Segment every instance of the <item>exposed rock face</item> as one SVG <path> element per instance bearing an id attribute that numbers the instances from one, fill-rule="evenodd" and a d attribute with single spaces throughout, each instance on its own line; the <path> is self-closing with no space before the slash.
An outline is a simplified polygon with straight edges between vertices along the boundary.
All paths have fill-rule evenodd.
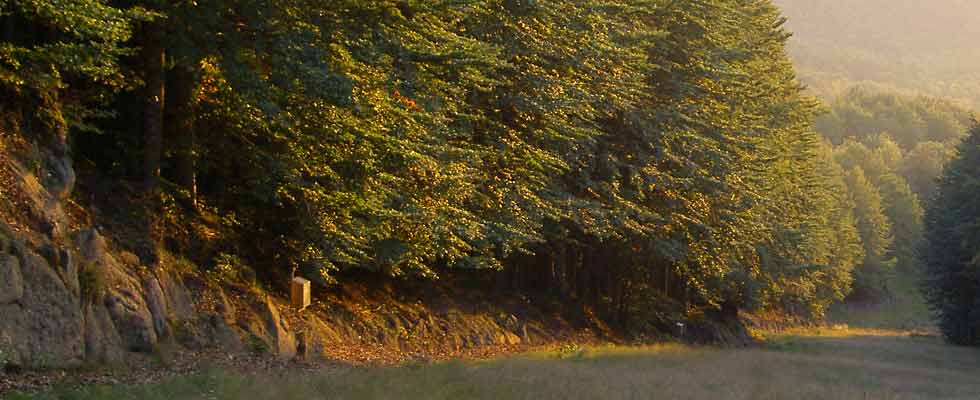
<path id="1" fill-rule="evenodd" d="M 90 304 L 85 306 L 85 357 L 87 361 L 108 364 L 122 362 L 124 354 L 124 347 L 123 342 L 106 308 L 100 304 Z"/>
<path id="2" fill-rule="evenodd" d="M 298 315 L 279 307 L 272 297 L 256 301 L 257 294 L 243 290 L 230 299 L 220 287 L 197 288 L 193 297 L 182 276 L 167 267 L 172 260 L 153 249 L 135 249 L 141 256 L 112 248 L 97 229 L 77 227 L 65 212 L 76 178 L 66 150 L 44 152 L 45 160 L 34 160 L 47 169 L 35 175 L 36 168 L 26 168 L 12 161 L 16 187 L 10 189 L 23 198 L 23 218 L 15 223 L 0 218 L 0 368 L 9 363 L 24 367 L 70 367 L 86 362 L 115 364 L 132 358 L 129 352 L 149 353 L 156 350 L 161 340 L 171 340 L 190 350 L 214 347 L 230 352 L 260 349 L 283 359 L 321 360 L 343 352 L 348 345 L 373 345 L 387 349 L 408 348 L 424 352 L 436 345 L 466 347 L 531 342 L 527 326 L 518 324 L 517 320 L 497 321 L 484 316 L 455 313 L 436 315 L 418 305 L 366 313 L 338 310 L 334 313 L 309 311 Z M 205 282 L 193 281 L 194 285 L 205 286 Z"/>
<path id="3" fill-rule="evenodd" d="M 0 305 L 14 302 L 21 299 L 24 294 L 24 284 L 19 261 L 15 256 L 7 254 L 0 255 Z"/>
<path id="4" fill-rule="evenodd" d="M 189 292 L 180 277 L 163 268 L 158 268 L 154 273 L 155 277 L 164 297 L 166 307 L 165 315 L 168 320 L 172 322 L 178 322 L 195 318 L 196 312 Z"/>
<path id="5" fill-rule="evenodd" d="M 270 350 L 279 357 L 285 359 L 291 359 L 295 357 L 297 353 L 297 343 L 295 335 L 291 332 L 288 324 L 285 320 L 281 318 L 278 308 L 268 296 L 261 312 L 270 340 Z"/>
<path id="6" fill-rule="evenodd" d="M 18 246 L 19 261 L 15 263 L 6 258 L 8 267 L 19 264 L 23 280 L 23 292 L 15 301 L 0 305 L 0 337 L 6 338 L 9 355 L 6 361 L 35 367 L 48 366 L 70 366 L 79 364 L 84 357 L 84 343 L 82 339 L 83 325 L 83 318 L 78 298 L 67 288 L 62 279 L 47 263 L 42 257 L 22 246 Z"/>
<path id="7" fill-rule="evenodd" d="M 139 257 L 129 252 L 114 252 L 96 229 L 83 229 L 75 231 L 64 206 L 75 185 L 76 176 L 64 142 L 59 146 L 43 146 L 35 162 L 44 168 L 25 168 L 13 157 L 2 157 L 13 177 L 13 187 L 6 188 L 24 199 L 21 210 L 27 221 L 20 221 L 16 232 L 11 222 L 0 218 L 0 367 L 7 363 L 27 367 L 69 367 L 83 362 L 116 363 L 125 359 L 126 352 L 152 352 L 162 338 L 173 337 L 189 347 L 216 345 L 236 351 L 244 347 L 239 337 L 241 330 L 234 325 L 234 307 L 225 299 L 217 315 L 198 315 L 193 298 L 180 277 L 157 263 L 151 268 L 144 266 Z M 295 353 L 295 340 L 272 303 L 261 325 L 268 328 L 268 339 L 278 353 L 291 358 Z"/>
<path id="8" fill-rule="evenodd" d="M 77 243 L 83 262 L 104 280 L 104 297 L 103 302 L 128 351 L 151 352 L 158 341 L 157 329 L 154 324 L 154 320 L 146 297 L 152 298 L 152 294 L 147 296 L 139 279 L 128 271 L 107 251 L 104 238 L 95 230 L 86 230 L 77 235 Z"/>
<path id="9" fill-rule="evenodd" d="M 190 342 L 227 344 L 238 349 L 242 347 L 236 331 L 226 323 L 213 327 L 197 315 L 190 295 L 179 277 L 161 268 L 153 275 L 144 267 L 127 266 L 119 262 L 108 249 L 104 238 L 94 228 L 77 233 L 68 246 L 57 246 L 54 241 L 43 241 L 35 251 L 27 244 L 12 240 L 5 241 L 0 248 L 0 349 L 3 356 L 1 363 L 11 363 L 31 367 L 69 367 L 85 361 L 100 363 L 114 363 L 122 361 L 126 352 L 153 352 L 161 338 L 174 335 L 173 327 L 180 326 L 182 333 L 192 333 Z M 274 331 L 283 349 L 288 348 L 289 333 Z M 79 279 L 79 270 L 84 270 L 83 277 Z M 210 340 L 209 335 L 220 339 Z"/>
<path id="10" fill-rule="evenodd" d="M 145 281 L 144 286 L 147 303 L 152 319 L 154 330 L 158 337 L 164 337 L 171 336 L 170 328 L 167 321 L 168 309 L 165 296 L 156 277 L 150 276 Z"/>

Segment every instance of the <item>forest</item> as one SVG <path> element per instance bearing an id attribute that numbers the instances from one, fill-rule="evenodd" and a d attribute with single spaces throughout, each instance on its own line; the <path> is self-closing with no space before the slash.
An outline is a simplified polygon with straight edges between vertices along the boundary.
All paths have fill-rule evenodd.
<path id="1" fill-rule="evenodd" d="M 11 171 L 32 172 L 66 211 L 70 228 L 19 217 L 20 197 L 0 191 L 0 256 L 9 251 L 27 265 L 30 242 L 76 240 L 64 254 L 86 254 L 79 235 L 57 232 L 89 225 L 106 235 L 119 261 L 148 267 L 135 287 L 172 296 L 156 266 L 172 263 L 208 285 L 244 285 L 282 296 L 295 276 L 311 279 L 315 296 L 350 286 L 401 281 L 419 287 L 454 286 L 459 276 L 477 276 L 489 296 L 532 296 L 599 319 L 621 338 L 714 341 L 746 315 L 776 318 L 786 324 L 821 324 L 841 304 L 874 305 L 901 296 L 903 282 L 916 282 L 934 313 L 942 336 L 954 344 L 980 345 L 980 136 L 974 113 L 980 106 L 976 17 L 980 10 L 972 1 L 944 0 L 943 14 L 911 27 L 902 21 L 935 5 L 915 1 L 819 2 L 796 0 L 434 0 L 233 1 L 79 0 L 0 0 L 0 159 L 10 154 Z M 88 263 L 74 272 L 80 307 L 104 303 L 117 329 L 134 320 L 113 306 L 113 280 Z M 3 234 L 20 226 L 39 234 L 7 247 Z M 54 265 L 74 258 L 37 245 L 37 253 Z M 855 6 L 888 11 L 866 26 Z M 163 338 L 182 325 L 152 322 L 148 329 Z M 922 33 L 913 40 L 891 40 L 907 29 Z M 0 320 L 0 362 L 7 330 Z M 280 328 L 276 311 L 269 332 Z M 152 297 L 143 307 L 156 314 Z M 934 37 L 951 38 L 937 48 Z"/>
<path id="2" fill-rule="evenodd" d="M 73 152 L 81 171 L 142 191 L 148 240 L 171 244 L 208 267 L 250 265 L 269 282 L 298 270 L 322 285 L 335 284 L 346 270 L 363 269 L 408 279 L 434 279 L 451 268 L 499 270 L 513 286 L 530 286 L 595 306 L 604 316 L 625 326 L 666 328 L 685 313 L 726 308 L 776 309 L 806 317 L 819 317 L 828 305 L 850 294 L 853 268 L 863 261 L 866 247 L 878 252 L 886 244 L 862 246 L 853 211 L 830 157 L 809 125 L 818 103 L 804 94 L 783 48 L 788 37 L 777 9 L 766 1 L 738 2 L 709 1 L 683 7 L 667 2 L 610 2 L 599 8 L 565 1 L 484 3 L 341 2 L 329 5 L 286 2 L 225 7 L 222 3 L 121 6 L 92 1 L 72 12 L 61 12 L 56 3 L 9 3 L 4 83 L 19 105 L 39 110 L 29 125 L 42 127 Z"/>

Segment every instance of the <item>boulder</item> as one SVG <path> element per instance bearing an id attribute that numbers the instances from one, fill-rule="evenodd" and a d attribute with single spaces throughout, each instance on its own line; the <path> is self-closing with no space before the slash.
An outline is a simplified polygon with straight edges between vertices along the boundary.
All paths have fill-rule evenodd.
<path id="1" fill-rule="evenodd" d="M 157 282 L 166 302 L 166 308 L 168 313 L 167 318 L 173 321 L 179 321 L 191 319 L 197 314 L 190 293 L 179 276 L 164 269 L 157 269 L 155 272 Z"/>
<path id="2" fill-rule="evenodd" d="M 123 361 L 124 355 L 123 348 L 123 342 L 106 308 L 101 304 L 90 304 L 85 306 L 85 357 L 86 361 L 105 364 L 111 364 Z"/>
<path id="3" fill-rule="evenodd" d="M 5 337 L 9 361 L 28 367 L 68 367 L 78 365 L 84 357 L 83 326 L 83 318 L 79 301 L 65 285 L 61 278 L 43 257 L 26 248 L 18 248 L 17 252 L 20 256 L 18 264 L 23 282 L 23 292 L 15 302 L 7 304 L 0 304 L 0 339 Z M 6 258 L 5 264 L 10 268 L 15 263 Z"/>
<path id="4" fill-rule="evenodd" d="M 154 329 L 158 337 L 167 337 L 171 335 L 168 323 L 168 311 L 167 302 L 164 294 L 156 277 L 148 276 L 144 283 L 146 301 L 150 311 Z"/>
<path id="5" fill-rule="evenodd" d="M 0 304 L 8 304 L 20 300 L 24 294 L 24 284 L 19 261 L 14 255 L 0 255 Z"/>
<path id="6" fill-rule="evenodd" d="M 96 273 L 104 278 L 104 304 L 110 315 L 114 324 L 122 339 L 127 350 L 138 352 L 151 352 L 159 340 L 154 319 L 143 293 L 144 289 L 135 272 L 128 271 L 106 251 L 106 242 L 96 230 L 92 229 L 79 233 L 77 240 L 83 261 L 89 263 L 90 267 L 96 269 Z"/>
<path id="7" fill-rule="evenodd" d="M 304 326 L 297 334 L 297 355 L 304 361 L 311 362 L 324 361 L 327 357 L 327 353 L 328 337 L 334 335 L 333 331 L 322 321 L 315 316 L 308 316 L 304 322 Z"/>
<path id="8" fill-rule="evenodd" d="M 297 352 L 297 343 L 294 334 L 290 331 L 288 323 L 282 318 L 277 307 L 268 296 L 260 313 L 263 320 L 270 339 L 271 351 L 279 357 L 283 359 L 291 359 L 295 357 Z"/>
<path id="9" fill-rule="evenodd" d="M 236 310 L 235 306 L 220 287 L 210 289 L 216 294 L 215 303 L 215 312 L 219 314 L 225 321 L 233 321 L 235 318 Z"/>
<path id="10" fill-rule="evenodd" d="M 75 185 L 77 177 L 73 168 L 71 158 L 67 155 L 67 151 L 56 151 L 55 153 L 45 153 L 47 171 L 43 176 L 44 185 L 52 197 L 58 201 L 62 201 L 68 198 L 72 191 Z"/>
<path id="11" fill-rule="evenodd" d="M 242 341 L 239 331 L 235 328 L 221 315 L 211 315 L 207 317 L 211 343 L 218 348 L 228 352 L 239 352 L 243 351 L 245 347 Z"/>
<path id="12" fill-rule="evenodd" d="M 127 274 L 117 265 L 112 262 L 111 258 L 107 258 L 102 266 L 105 270 L 107 288 L 104 303 L 110 314 L 117 329 L 120 333 L 124 343 L 129 351 L 146 352 L 151 352 L 158 341 L 158 337 L 152 315 L 141 292 L 141 286 L 136 278 Z"/>

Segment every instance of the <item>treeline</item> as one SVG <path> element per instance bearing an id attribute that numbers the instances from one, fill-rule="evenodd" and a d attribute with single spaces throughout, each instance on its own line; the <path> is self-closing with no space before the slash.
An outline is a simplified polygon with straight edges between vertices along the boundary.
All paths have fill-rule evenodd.
<path id="1" fill-rule="evenodd" d="M 971 113 L 949 102 L 926 97 L 902 95 L 881 87 L 863 85 L 851 88 L 831 103 L 828 110 L 817 118 L 815 126 L 831 146 L 835 161 L 841 167 L 851 197 L 854 202 L 856 219 L 865 252 L 864 262 L 855 270 L 855 286 L 852 298 L 866 300 L 879 299 L 889 294 L 888 283 L 896 273 L 916 277 L 921 271 L 918 253 L 923 229 L 923 206 L 935 196 L 936 183 L 946 163 L 952 158 L 955 148 L 972 123 Z"/>
<path id="2" fill-rule="evenodd" d="M 344 271 L 366 269 L 392 276 L 428 279 L 453 269 L 496 269 L 501 287 L 552 293 L 565 302 L 592 306 L 603 318 L 631 329 L 668 329 L 674 320 L 705 312 L 770 309 L 813 318 L 851 292 L 852 269 L 888 246 L 860 241 L 867 224 L 845 189 L 877 176 L 842 170 L 810 126 L 819 105 L 803 94 L 784 49 L 788 36 L 779 12 L 768 0 L 608 1 L 599 3 L 562 0 L 446 1 L 211 1 L 203 2 L 2 0 L 0 70 L 7 111 L 37 116 L 28 124 L 71 146 L 78 164 L 103 177 L 138 184 L 158 221 L 179 221 L 170 227 L 200 226 L 192 243 L 176 250 L 224 267 L 247 263 L 269 280 L 297 271 L 324 284 L 335 284 Z M 155 240 L 177 247 L 165 228 Z"/>

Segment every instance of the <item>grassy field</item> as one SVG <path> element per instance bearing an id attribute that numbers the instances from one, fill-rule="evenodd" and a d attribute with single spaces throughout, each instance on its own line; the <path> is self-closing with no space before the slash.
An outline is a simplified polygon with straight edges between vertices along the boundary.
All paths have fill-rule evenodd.
<path id="1" fill-rule="evenodd" d="M 692 347 L 676 344 L 642 347 L 603 347 L 530 354 L 515 358 L 382 368 L 342 368 L 313 372 L 299 372 L 292 376 L 245 376 L 218 370 L 146 386 L 87 387 L 80 390 L 57 390 L 32 397 L 14 395 L 11 399 L 242 399 L 313 400 L 334 399 L 784 399 L 980 399 L 980 350 L 949 346 L 929 334 L 928 312 L 915 293 L 875 306 L 835 308 L 832 316 L 841 324 L 836 327 L 785 332 L 768 336 L 762 345 L 743 349 Z"/>
<path id="2" fill-rule="evenodd" d="M 765 346 L 743 349 L 694 348 L 676 345 L 631 348 L 607 347 L 532 354 L 516 358 L 475 362 L 456 362 L 432 365 L 410 365 L 394 368 L 362 368 L 330 370 L 293 377 L 259 377 L 235 375 L 217 371 L 147 386 L 90 387 L 75 391 L 57 391 L 33 397 L 39 399 L 391 399 L 972 399 L 980 399 L 980 351 L 948 346 L 931 337 L 914 337 L 899 331 L 827 329 L 783 334 L 769 338 Z"/>

